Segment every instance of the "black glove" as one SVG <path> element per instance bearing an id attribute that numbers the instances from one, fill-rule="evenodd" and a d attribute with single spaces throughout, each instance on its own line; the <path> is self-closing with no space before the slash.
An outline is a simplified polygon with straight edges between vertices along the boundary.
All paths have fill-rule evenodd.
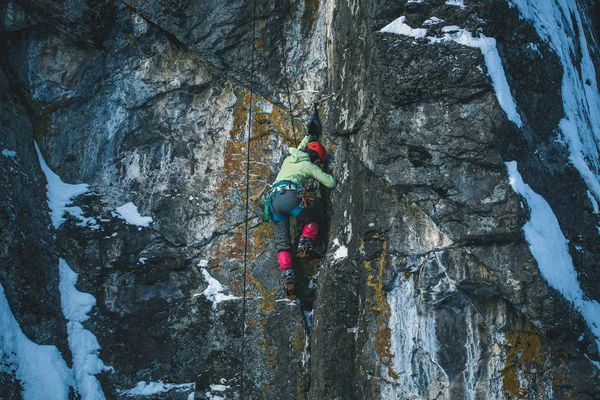
<path id="1" fill-rule="evenodd" d="M 322 133 L 322 125 L 318 113 L 317 105 L 316 104 L 314 105 L 315 109 L 314 114 L 311 119 L 308 126 L 308 135 L 314 137 L 316 141 L 317 140 L 318 140 Z"/>

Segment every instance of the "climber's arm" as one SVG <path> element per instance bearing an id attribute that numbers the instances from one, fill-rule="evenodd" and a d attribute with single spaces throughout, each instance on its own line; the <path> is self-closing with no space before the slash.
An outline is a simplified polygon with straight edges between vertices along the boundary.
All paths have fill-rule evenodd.
<path id="1" fill-rule="evenodd" d="M 307 147 L 308 143 L 312 142 L 314 139 L 312 136 L 308 135 L 306 135 L 297 148 L 298 150 L 305 151 L 306 147 Z"/>
<path id="2" fill-rule="evenodd" d="M 336 184 L 336 181 L 334 177 L 322 171 L 317 165 L 311 164 L 311 173 L 312 177 L 316 179 L 327 187 L 330 188 L 335 188 Z"/>

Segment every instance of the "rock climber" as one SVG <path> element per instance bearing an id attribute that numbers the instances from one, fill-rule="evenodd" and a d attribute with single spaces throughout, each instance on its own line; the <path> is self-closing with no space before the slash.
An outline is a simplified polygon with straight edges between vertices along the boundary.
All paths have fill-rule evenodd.
<path id="1" fill-rule="evenodd" d="M 307 133 L 297 148 L 290 147 L 289 151 L 290 155 L 286 157 L 269 194 L 269 205 L 271 209 L 274 230 L 275 246 L 278 253 L 278 261 L 285 292 L 288 297 L 294 298 L 295 276 L 292 266 L 292 245 L 290 233 L 290 216 L 295 217 L 297 221 L 304 224 L 298 244 L 297 256 L 301 258 L 314 257 L 313 245 L 318 235 L 319 227 L 317 212 L 309 206 L 303 196 L 303 188 L 310 179 L 314 179 L 329 188 L 334 188 L 336 184 L 335 178 L 322 170 L 326 167 L 327 151 L 318 140 L 321 133 L 321 123 L 316 112 L 309 124 Z"/>

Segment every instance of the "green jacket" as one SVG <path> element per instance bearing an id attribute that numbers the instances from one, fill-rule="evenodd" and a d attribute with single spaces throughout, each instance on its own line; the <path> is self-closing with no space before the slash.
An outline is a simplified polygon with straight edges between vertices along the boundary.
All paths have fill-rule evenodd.
<path id="1" fill-rule="evenodd" d="M 333 188 L 337 185 L 334 177 L 324 172 L 316 165 L 312 163 L 308 154 L 303 151 L 312 140 L 311 136 L 306 136 L 297 148 L 290 147 L 289 151 L 290 155 L 285 159 L 279 173 L 276 178 L 275 183 L 286 180 L 291 181 L 303 187 L 309 178 L 314 178 L 329 188 Z"/>

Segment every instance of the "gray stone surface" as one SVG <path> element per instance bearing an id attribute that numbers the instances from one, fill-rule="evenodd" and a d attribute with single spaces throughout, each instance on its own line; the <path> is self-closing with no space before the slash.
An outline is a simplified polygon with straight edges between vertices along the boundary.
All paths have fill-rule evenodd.
<path id="1" fill-rule="evenodd" d="M 0 133 L 0 148 L 17 152 L 15 157 L 0 155 L 0 280 L 15 316 L 32 342 L 56 345 L 71 363 L 58 291 L 58 258 L 62 256 L 79 275 L 78 290 L 94 295 L 98 302 L 85 326 L 99 338 L 101 359 L 114 369 L 97 376 L 107 398 L 121 398 L 139 382 L 194 383 L 195 390 L 171 390 L 151 398 L 234 399 L 575 398 L 598 399 L 599 372 L 588 359 L 599 360 L 594 337 L 577 311 L 542 278 L 520 229 L 530 216 L 526 203 L 510 188 L 504 162 L 515 159 L 526 182 L 551 205 L 569 244 L 582 288 L 589 299 L 600 300 L 598 218 L 585 194 L 586 188 L 554 132 L 562 114 L 560 64 L 552 51 L 506 2 L 479 0 L 458 8 L 440 0 L 422 2 L 362 1 L 258 1 L 255 15 L 252 2 L 78 1 L 0 1 Z M 261 220 L 260 194 L 274 178 L 288 147 L 299 140 L 313 102 L 318 99 L 338 188 L 310 194 L 325 211 L 320 238 L 321 264 L 294 261 L 302 307 L 282 299 L 271 227 Z M 519 130 L 499 106 L 479 50 L 450 42 L 434 43 L 378 31 L 403 14 L 414 28 L 433 15 L 445 20 L 443 25 L 430 27 L 430 35 L 441 35 L 441 26 L 456 25 L 497 38 L 499 53 L 525 125 Z M 91 192 L 74 201 L 98 225 L 96 230 L 70 216 L 59 230 L 52 229 L 45 204 L 45 181 L 32 143 L 36 139 L 49 165 L 66 183 L 90 183 Z M 127 224 L 114 209 L 130 201 L 154 221 L 147 228 Z M 0 398 L 19 399 L 20 383 L 8 373 L 0 374 Z M 214 305 L 203 292 L 209 287 L 206 272 L 223 285 L 224 294 L 236 297 Z M 285 84 L 289 83 L 295 121 L 291 127 Z M 253 52 L 257 59 L 252 100 L 249 88 Z M 252 140 L 247 147 L 248 119 L 252 104 Z M 246 190 L 246 155 L 250 151 L 249 194 Z M 246 196 L 252 198 L 246 219 Z"/>

